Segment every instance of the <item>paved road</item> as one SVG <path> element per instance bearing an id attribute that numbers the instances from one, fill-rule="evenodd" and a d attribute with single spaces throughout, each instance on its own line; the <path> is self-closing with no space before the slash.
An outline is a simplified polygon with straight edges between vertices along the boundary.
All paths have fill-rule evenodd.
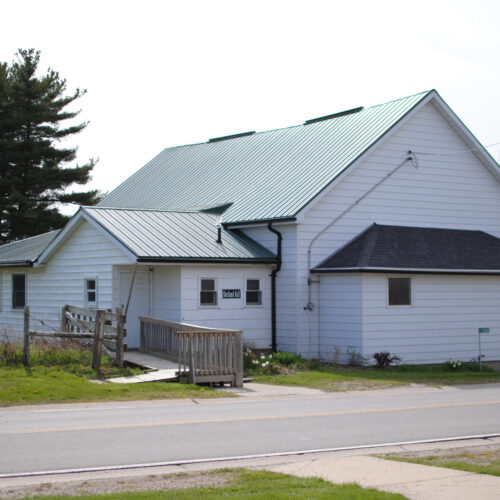
<path id="1" fill-rule="evenodd" d="M 500 384 L 445 389 L 427 388 L 305 395 L 290 397 L 261 397 L 230 399 L 81 404 L 43 407 L 0 408 L 0 474 L 147 463 L 317 449 L 495 433 L 500 432 Z"/>

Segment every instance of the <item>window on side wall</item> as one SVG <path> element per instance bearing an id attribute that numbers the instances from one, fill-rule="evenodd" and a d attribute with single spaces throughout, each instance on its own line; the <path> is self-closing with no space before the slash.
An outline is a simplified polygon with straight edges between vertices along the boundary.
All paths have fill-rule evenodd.
<path id="1" fill-rule="evenodd" d="M 26 304 L 26 274 L 12 274 L 12 305 L 13 309 L 18 309 L 23 308 Z"/>
<path id="2" fill-rule="evenodd" d="M 246 286 L 246 305 L 262 305 L 262 294 L 261 290 L 260 279 L 250 278 L 252 279 L 247 279 Z"/>
<path id="3" fill-rule="evenodd" d="M 84 283 L 85 290 L 84 293 L 84 302 L 86 307 L 95 307 L 97 303 L 97 278 L 85 278 Z"/>
<path id="4" fill-rule="evenodd" d="M 201 278 L 200 289 L 200 305 L 205 306 L 212 306 L 217 305 L 217 299 L 216 280 L 212 278 Z"/>
<path id="5" fill-rule="evenodd" d="M 388 278 L 388 306 L 408 306 L 412 304 L 411 289 L 411 278 L 398 277 L 396 278 Z"/>

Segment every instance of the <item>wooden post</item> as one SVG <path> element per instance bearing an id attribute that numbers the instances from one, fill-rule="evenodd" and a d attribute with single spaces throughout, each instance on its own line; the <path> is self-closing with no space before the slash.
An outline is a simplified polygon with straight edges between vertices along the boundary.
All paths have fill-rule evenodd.
<path id="1" fill-rule="evenodd" d="M 243 332 L 239 331 L 240 332 L 235 332 L 234 355 L 235 381 L 235 387 L 243 387 Z"/>
<path id="2" fill-rule="evenodd" d="M 119 306 L 116 310 L 116 331 L 117 335 L 116 342 L 116 366 L 123 369 L 124 355 L 123 332 L 124 328 L 124 318 L 122 309 Z"/>
<path id="3" fill-rule="evenodd" d="M 102 346 L 104 333 L 105 315 L 105 311 L 100 309 L 96 312 L 95 332 L 93 350 L 93 357 L 92 368 L 96 370 L 99 374 L 100 372 L 102 352 Z"/>
<path id="4" fill-rule="evenodd" d="M 69 331 L 66 326 L 67 322 L 66 313 L 68 310 L 68 305 L 66 305 L 62 307 L 61 320 L 61 332 L 65 332 Z"/>
<path id="5" fill-rule="evenodd" d="M 194 341 L 192 332 L 189 332 L 187 336 L 188 338 L 188 348 L 189 362 L 189 366 L 188 383 L 193 384 L 197 383 L 196 382 L 195 371 L 196 370 L 195 366 L 195 362 L 193 346 L 193 341 Z"/>
<path id="6" fill-rule="evenodd" d="M 24 341 L 23 360 L 24 366 L 30 366 L 30 341 L 29 336 L 30 310 L 29 306 L 24 306 Z"/>

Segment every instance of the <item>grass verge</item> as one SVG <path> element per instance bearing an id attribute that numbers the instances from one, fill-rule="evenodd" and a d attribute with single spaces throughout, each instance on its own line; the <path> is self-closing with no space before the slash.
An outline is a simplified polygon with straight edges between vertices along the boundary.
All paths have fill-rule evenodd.
<path id="1" fill-rule="evenodd" d="M 431 466 L 448 468 L 482 474 L 486 474 L 496 476 L 500 476 L 500 447 L 485 449 L 473 449 L 449 451 L 427 455 L 417 454 L 420 456 L 415 456 L 415 454 L 395 455 L 385 455 L 381 458 L 397 461 L 407 462 Z"/>
<path id="2" fill-rule="evenodd" d="M 75 373 L 71 373 L 59 367 L 50 367 L 42 366 L 27 368 L 14 366 L 12 367 L 0 367 L 0 406 L 36 404 L 108 401 L 143 400 L 181 398 L 197 398 L 226 397 L 230 394 L 222 394 L 210 388 L 187 384 L 156 382 L 150 382 L 134 384 L 97 384 L 90 381 L 89 376 Z"/>
<path id="3" fill-rule="evenodd" d="M 54 498 L 61 499 L 79 498 L 84 499 L 102 499 L 117 500 L 125 499 L 154 500 L 159 499 L 186 500 L 195 498 L 201 500 L 230 499 L 295 499 L 362 500 L 366 499 L 375 500 L 388 500 L 405 499 L 402 495 L 387 493 L 372 489 L 364 489 L 355 484 L 336 485 L 317 478 L 299 478 L 292 476 L 265 471 L 253 471 L 237 469 L 235 470 L 224 470 L 211 473 L 215 478 L 215 483 L 223 481 L 224 486 L 206 486 L 191 488 L 148 491 L 138 491 L 86 496 L 45 496 L 36 498 L 50 499 Z"/>
<path id="4" fill-rule="evenodd" d="M 91 368 L 92 352 L 84 346 L 73 344 L 69 345 L 41 342 L 31 348 L 31 367 L 27 368 L 22 365 L 22 351 L 20 346 L 8 343 L 0 344 L 0 406 L 55 403 L 165 399 L 178 398 L 208 398 L 233 396 L 230 394 L 220 393 L 210 388 L 186 384 L 155 382 L 131 384 L 97 384 L 90 381 L 97 378 L 97 373 Z M 126 376 L 140 372 L 140 370 L 127 368 L 119 369 L 114 366 L 110 358 L 102 356 L 102 378 L 116 376 Z"/>
<path id="5" fill-rule="evenodd" d="M 474 363 L 462 363 L 459 368 L 454 369 L 447 363 L 439 365 L 404 365 L 382 368 L 329 365 L 321 362 L 304 360 L 296 355 L 289 355 L 290 361 L 281 352 L 275 360 L 274 355 L 262 358 L 262 362 L 253 368 L 251 363 L 247 363 L 249 373 L 253 374 L 255 382 L 295 386 L 300 386 L 333 391 L 387 388 L 415 383 L 437 385 L 447 385 L 500 382 L 500 373 L 488 367 L 483 366 L 483 370 L 479 372 L 479 366 Z"/>
<path id="6" fill-rule="evenodd" d="M 382 369 L 370 368 L 335 368 L 325 367 L 308 370 L 299 370 L 294 373 L 271 375 L 257 375 L 253 380 L 257 382 L 284 385 L 301 386 L 332 391 L 353 390 L 387 388 L 415 383 L 437 385 L 450 385 L 476 383 L 500 382 L 500 373 L 485 367 L 482 372 L 472 370 L 468 371 L 452 372 L 446 367 L 439 366 L 401 365 L 403 366 Z"/>

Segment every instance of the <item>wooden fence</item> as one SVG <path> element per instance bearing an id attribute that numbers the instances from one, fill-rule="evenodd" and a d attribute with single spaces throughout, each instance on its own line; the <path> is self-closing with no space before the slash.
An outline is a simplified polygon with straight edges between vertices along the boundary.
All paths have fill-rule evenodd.
<path id="1" fill-rule="evenodd" d="M 126 319 L 122 312 L 121 308 L 117 308 L 115 313 L 98 309 L 82 308 L 65 304 L 62 310 L 61 325 L 61 331 L 47 332 L 34 331 L 30 329 L 30 314 L 29 306 L 25 306 L 24 313 L 24 364 L 29 367 L 30 361 L 30 338 L 35 337 L 78 339 L 88 339 L 93 341 L 93 357 L 92 368 L 100 372 L 101 358 L 103 349 L 107 350 L 106 345 L 115 351 L 116 366 L 123 367 L 123 359 L 124 347 L 123 338 L 125 334 L 124 327 Z"/>
<path id="2" fill-rule="evenodd" d="M 179 362 L 179 381 L 193 383 L 201 382 L 215 383 L 222 382 L 230 382 L 233 386 L 241 387 L 243 378 L 243 348 L 242 331 L 210 328 L 147 317 L 140 317 L 141 335 L 141 351 Z"/>

